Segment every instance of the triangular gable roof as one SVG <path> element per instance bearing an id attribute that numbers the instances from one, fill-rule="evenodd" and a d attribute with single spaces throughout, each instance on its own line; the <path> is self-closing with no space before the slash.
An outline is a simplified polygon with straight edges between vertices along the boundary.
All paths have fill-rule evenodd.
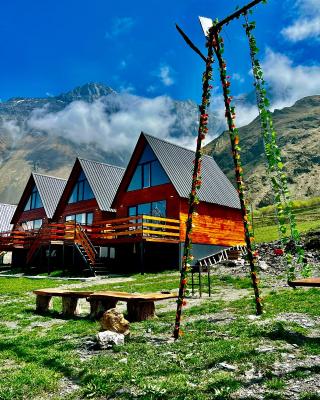
<path id="1" fill-rule="evenodd" d="M 52 218 L 64 189 L 67 181 L 64 179 L 45 175 L 33 173 L 34 180 L 44 207 L 46 214 L 48 218 Z"/>
<path id="2" fill-rule="evenodd" d="M 184 198 L 188 198 L 191 190 L 193 167 L 195 152 L 177 145 L 144 133 L 142 131 L 126 171 L 125 176 L 128 170 L 132 168 L 131 164 L 134 158 L 134 155 L 142 140 L 145 140 L 150 146 L 169 178 L 180 197 Z M 203 155 L 202 168 L 202 185 L 199 191 L 199 197 L 200 201 L 216 204 L 232 208 L 240 209 L 240 203 L 238 193 L 232 184 L 211 156 Z M 117 191 L 114 202 L 118 194 L 120 190 Z"/>
<path id="3" fill-rule="evenodd" d="M 25 188 L 12 219 L 12 223 L 14 223 L 19 213 L 23 211 L 24 204 L 28 199 L 31 193 L 33 185 L 35 185 L 38 191 L 47 217 L 51 219 L 53 216 L 61 196 L 65 187 L 67 181 L 61 178 L 35 173 L 31 173 L 31 174 Z"/>
<path id="4" fill-rule="evenodd" d="M 0 232 L 2 232 L 11 231 L 12 227 L 11 221 L 17 206 L 15 205 L 0 203 Z"/>
<path id="5" fill-rule="evenodd" d="M 78 176 L 82 170 L 86 177 L 101 211 L 108 211 L 113 212 L 115 211 L 111 206 L 112 201 L 124 174 L 124 168 L 77 157 L 72 169 L 65 188 L 55 212 L 54 218 L 57 218 L 57 214 L 60 215 L 63 207 L 67 203 L 73 189 L 73 184 L 75 184 Z"/>
<path id="6" fill-rule="evenodd" d="M 95 161 L 78 158 L 82 169 L 93 192 L 100 209 L 100 210 L 105 211 L 116 211 L 110 207 L 114 197 L 117 191 L 125 171 L 125 168 L 112 165 Z"/>

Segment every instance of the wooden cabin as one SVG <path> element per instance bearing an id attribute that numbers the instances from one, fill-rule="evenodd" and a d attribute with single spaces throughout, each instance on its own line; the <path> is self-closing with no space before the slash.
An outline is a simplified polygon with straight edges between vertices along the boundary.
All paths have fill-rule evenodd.
<path id="1" fill-rule="evenodd" d="M 141 268 L 149 269 L 155 267 L 165 268 L 180 265 L 185 237 L 185 226 L 188 210 L 188 199 L 191 188 L 194 152 L 179 146 L 146 134 L 141 133 L 118 190 L 111 206 L 116 209 L 117 218 L 130 218 L 145 215 L 153 216 L 152 220 L 147 220 L 145 225 L 152 224 L 159 227 L 157 232 L 149 232 L 140 238 L 140 258 Z M 204 155 L 202 165 L 202 186 L 199 192 L 200 203 L 197 210 L 192 237 L 195 262 L 199 259 L 210 255 L 226 247 L 244 244 L 244 234 L 238 194 L 234 187 L 218 166 L 212 157 Z M 124 266 L 126 260 L 137 252 L 137 243 L 129 244 L 129 240 L 123 250 L 119 247 L 119 258 Z M 169 232 L 168 226 L 172 227 L 173 232 Z"/>
<path id="2" fill-rule="evenodd" d="M 43 226 L 52 220 L 53 215 L 64 188 L 66 184 L 66 180 L 61 178 L 35 173 L 31 173 L 27 183 L 17 206 L 11 221 L 13 225 L 12 242 L 8 242 L 8 246 L 13 248 L 12 259 L 12 266 L 21 268 L 25 265 L 29 246 Z"/>

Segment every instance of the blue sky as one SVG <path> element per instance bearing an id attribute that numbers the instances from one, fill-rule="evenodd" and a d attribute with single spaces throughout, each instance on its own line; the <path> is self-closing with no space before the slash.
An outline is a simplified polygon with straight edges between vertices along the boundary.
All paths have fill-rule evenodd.
<path id="1" fill-rule="evenodd" d="M 0 80 L 0 99 L 5 100 L 14 96 L 38 96 L 55 95 L 87 82 L 102 82 L 119 91 L 127 91 L 140 96 L 151 97 L 167 95 L 175 99 L 192 99 L 199 102 L 203 61 L 187 47 L 175 29 L 176 21 L 205 53 L 204 37 L 197 19 L 198 15 L 222 18 L 234 10 L 237 5 L 243 5 L 246 1 L 236 0 L 223 1 L 213 0 L 161 0 L 120 1 L 98 0 L 33 0 L 29 2 L 22 0 L 13 0 L 1 3 L 0 41 L 1 45 Z M 319 68 L 320 0 L 269 0 L 267 5 L 257 5 L 254 18 L 257 22 L 257 38 L 261 53 L 260 58 L 265 64 L 267 77 L 279 93 L 280 104 L 285 95 L 296 97 L 319 91 L 320 85 Z M 233 91 L 236 95 L 251 91 L 251 78 L 249 74 L 248 48 L 241 26 L 241 21 L 234 21 L 224 31 L 229 71 L 233 78 Z M 301 84 L 296 83 L 288 89 L 283 81 L 301 75 Z M 308 87 L 308 76 L 316 82 Z"/>

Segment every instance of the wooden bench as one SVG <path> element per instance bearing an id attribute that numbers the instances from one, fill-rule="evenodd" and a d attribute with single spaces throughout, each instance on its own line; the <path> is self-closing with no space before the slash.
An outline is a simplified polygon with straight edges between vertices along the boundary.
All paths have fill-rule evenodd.
<path id="1" fill-rule="evenodd" d="M 303 279 L 299 279 L 291 281 L 288 281 L 288 285 L 294 288 L 298 287 L 296 286 L 307 287 L 320 287 L 320 278 L 305 278 Z"/>
<path id="2" fill-rule="evenodd" d="M 142 321 L 151 318 L 155 316 L 155 301 L 177 298 L 177 294 L 167 293 L 157 293 L 135 294 L 123 292 L 103 291 L 99 292 L 85 291 L 79 291 L 56 289 L 43 289 L 33 291 L 36 296 L 36 311 L 39 313 L 44 313 L 48 311 L 52 303 L 52 297 L 62 297 L 62 314 L 68 317 L 72 317 L 80 313 L 80 308 L 78 304 L 79 298 L 85 298 L 90 304 L 90 317 L 95 319 L 101 317 L 104 312 L 111 308 L 115 307 L 118 301 L 123 301 L 127 302 L 128 319 L 131 321 Z"/>
<path id="3" fill-rule="evenodd" d="M 137 294 L 122 292 L 102 291 L 100 292 L 95 292 L 90 295 L 89 300 L 91 304 L 91 317 L 98 317 L 107 310 L 115 307 L 118 301 L 123 301 L 127 302 L 128 321 L 132 322 L 141 321 L 155 317 L 155 306 L 154 302 L 169 299 L 178 298 L 177 294 L 169 293 L 153 293 Z"/>
<path id="4" fill-rule="evenodd" d="M 48 311 L 52 304 L 52 297 L 62 297 L 62 314 L 68 317 L 72 317 L 80 313 L 80 308 L 77 301 L 81 298 L 88 298 L 93 291 L 77 291 L 57 289 L 42 289 L 33 291 L 34 294 L 36 294 L 36 312 L 40 313 L 44 313 Z"/>

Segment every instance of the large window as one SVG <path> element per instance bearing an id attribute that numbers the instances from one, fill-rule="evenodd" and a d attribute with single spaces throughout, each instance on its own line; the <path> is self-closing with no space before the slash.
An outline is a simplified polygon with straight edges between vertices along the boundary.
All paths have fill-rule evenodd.
<path id="1" fill-rule="evenodd" d="M 84 171 L 82 171 L 74 187 L 70 197 L 68 203 L 73 203 L 85 200 L 93 199 L 94 195 L 90 186 L 83 172 Z"/>
<path id="2" fill-rule="evenodd" d="M 23 223 L 21 224 L 24 230 L 36 230 L 41 228 L 42 224 L 42 219 L 36 219 L 38 220 L 33 220 L 21 222 Z"/>
<path id="3" fill-rule="evenodd" d="M 163 169 L 149 145 L 146 146 L 137 166 L 130 183 L 128 189 L 130 191 L 137 190 L 153 186 L 169 183 L 170 181 L 167 175 Z"/>
<path id="4" fill-rule="evenodd" d="M 43 207 L 43 205 L 38 191 L 36 187 L 34 186 L 31 194 L 28 200 L 24 209 L 26 211 Z"/>
<path id="5" fill-rule="evenodd" d="M 128 212 L 129 216 L 146 215 L 154 216 L 159 217 L 166 217 L 166 200 L 161 200 L 161 201 L 146 203 L 139 204 L 131 207 L 129 207 Z"/>
<path id="6" fill-rule="evenodd" d="M 65 221 L 68 222 L 72 221 L 82 225 L 91 225 L 93 222 L 93 213 L 91 212 L 87 213 L 81 213 L 77 214 L 69 215 L 65 217 Z"/>

